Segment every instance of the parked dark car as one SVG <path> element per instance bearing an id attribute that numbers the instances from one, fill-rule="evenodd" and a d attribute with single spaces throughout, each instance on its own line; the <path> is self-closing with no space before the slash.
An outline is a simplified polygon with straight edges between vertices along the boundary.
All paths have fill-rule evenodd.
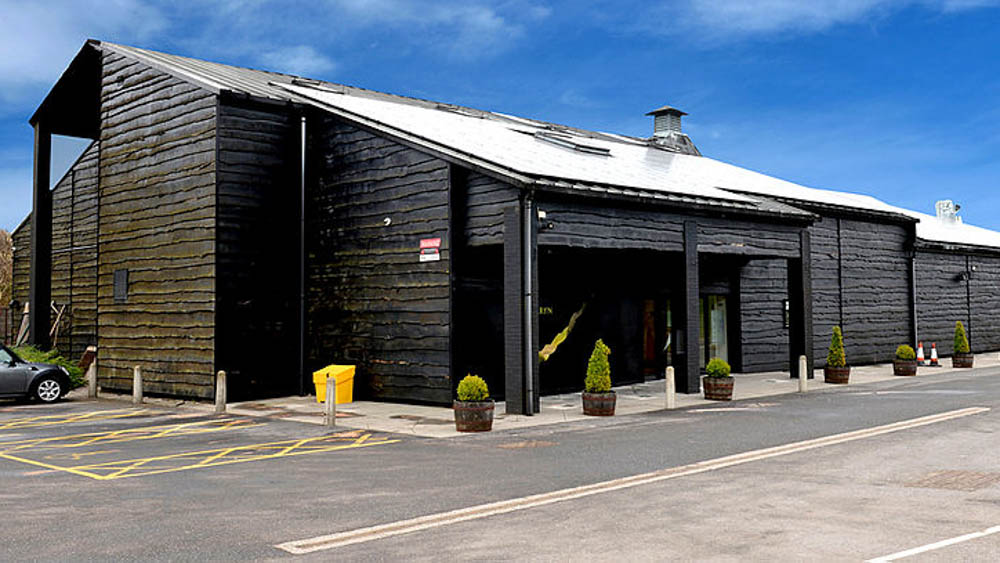
<path id="1" fill-rule="evenodd" d="M 5 346 L 0 345 L 0 397 L 6 398 L 25 397 L 33 397 L 42 402 L 51 403 L 60 399 L 70 388 L 70 382 L 68 370 L 60 366 L 49 364 L 25 362 L 14 352 Z"/>

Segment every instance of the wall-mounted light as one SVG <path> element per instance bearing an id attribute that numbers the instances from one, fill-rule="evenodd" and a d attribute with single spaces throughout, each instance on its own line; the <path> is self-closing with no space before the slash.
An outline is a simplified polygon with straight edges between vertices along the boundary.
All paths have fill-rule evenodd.
<path id="1" fill-rule="evenodd" d="M 537 213 L 538 218 L 539 222 L 539 230 L 550 230 L 554 228 L 554 223 L 550 221 L 544 221 L 547 217 L 546 211 L 539 209 Z"/>

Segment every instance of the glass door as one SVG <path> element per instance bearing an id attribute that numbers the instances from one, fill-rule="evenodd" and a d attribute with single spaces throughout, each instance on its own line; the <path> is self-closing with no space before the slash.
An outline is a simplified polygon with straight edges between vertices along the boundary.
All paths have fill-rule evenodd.
<path id="1" fill-rule="evenodd" d="M 700 318 L 699 329 L 700 365 L 703 369 L 711 358 L 719 358 L 729 363 L 728 350 L 728 333 L 726 296 L 720 295 L 709 295 L 702 297 L 699 301 L 699 314 Z"/>

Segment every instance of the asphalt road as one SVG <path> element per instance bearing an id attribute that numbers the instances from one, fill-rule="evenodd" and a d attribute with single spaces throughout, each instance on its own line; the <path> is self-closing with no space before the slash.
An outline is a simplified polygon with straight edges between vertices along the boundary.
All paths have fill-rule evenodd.
<path id="1" fill-rule="evenodd" d="M 321 427 L 277 420 L 195 416 L 179 411 L 128 408 L 119 403 L 65 403 L 54 406 L 0 403 L 0 500 L 5 508 L 0 560 L 222 560 L 239 559 L 436 560 L 467 559 L 618 560 L 707 559 L 866 560 L 1000 525 L 1000 370 L 976 370 L 959 375 L 924 376 L 828 392 L 735 402 L 713 406 L 439 440 L 344 431 L 330 435 Z M 969 407 L 988 407 L 989 412 L 771 458 L 299 556 L 277 549 L 282 543 L 683 466 L 745 452 L 863 429 Z M 1000 534 L 992 534 L 914 556 L 914 560 L 995 560 L 1000 558 Z"/>

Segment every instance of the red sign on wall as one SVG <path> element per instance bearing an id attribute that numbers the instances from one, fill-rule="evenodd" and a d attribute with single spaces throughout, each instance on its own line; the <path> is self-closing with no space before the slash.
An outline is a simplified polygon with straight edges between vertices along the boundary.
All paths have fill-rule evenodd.
<path id="1" fill-rule="evenodd" d="M 440 261 L 440 252 L 441 238 L 433 238 L 431 239 L 421 239 L 420 244 L 420 262 L 425 262 Z"/>

